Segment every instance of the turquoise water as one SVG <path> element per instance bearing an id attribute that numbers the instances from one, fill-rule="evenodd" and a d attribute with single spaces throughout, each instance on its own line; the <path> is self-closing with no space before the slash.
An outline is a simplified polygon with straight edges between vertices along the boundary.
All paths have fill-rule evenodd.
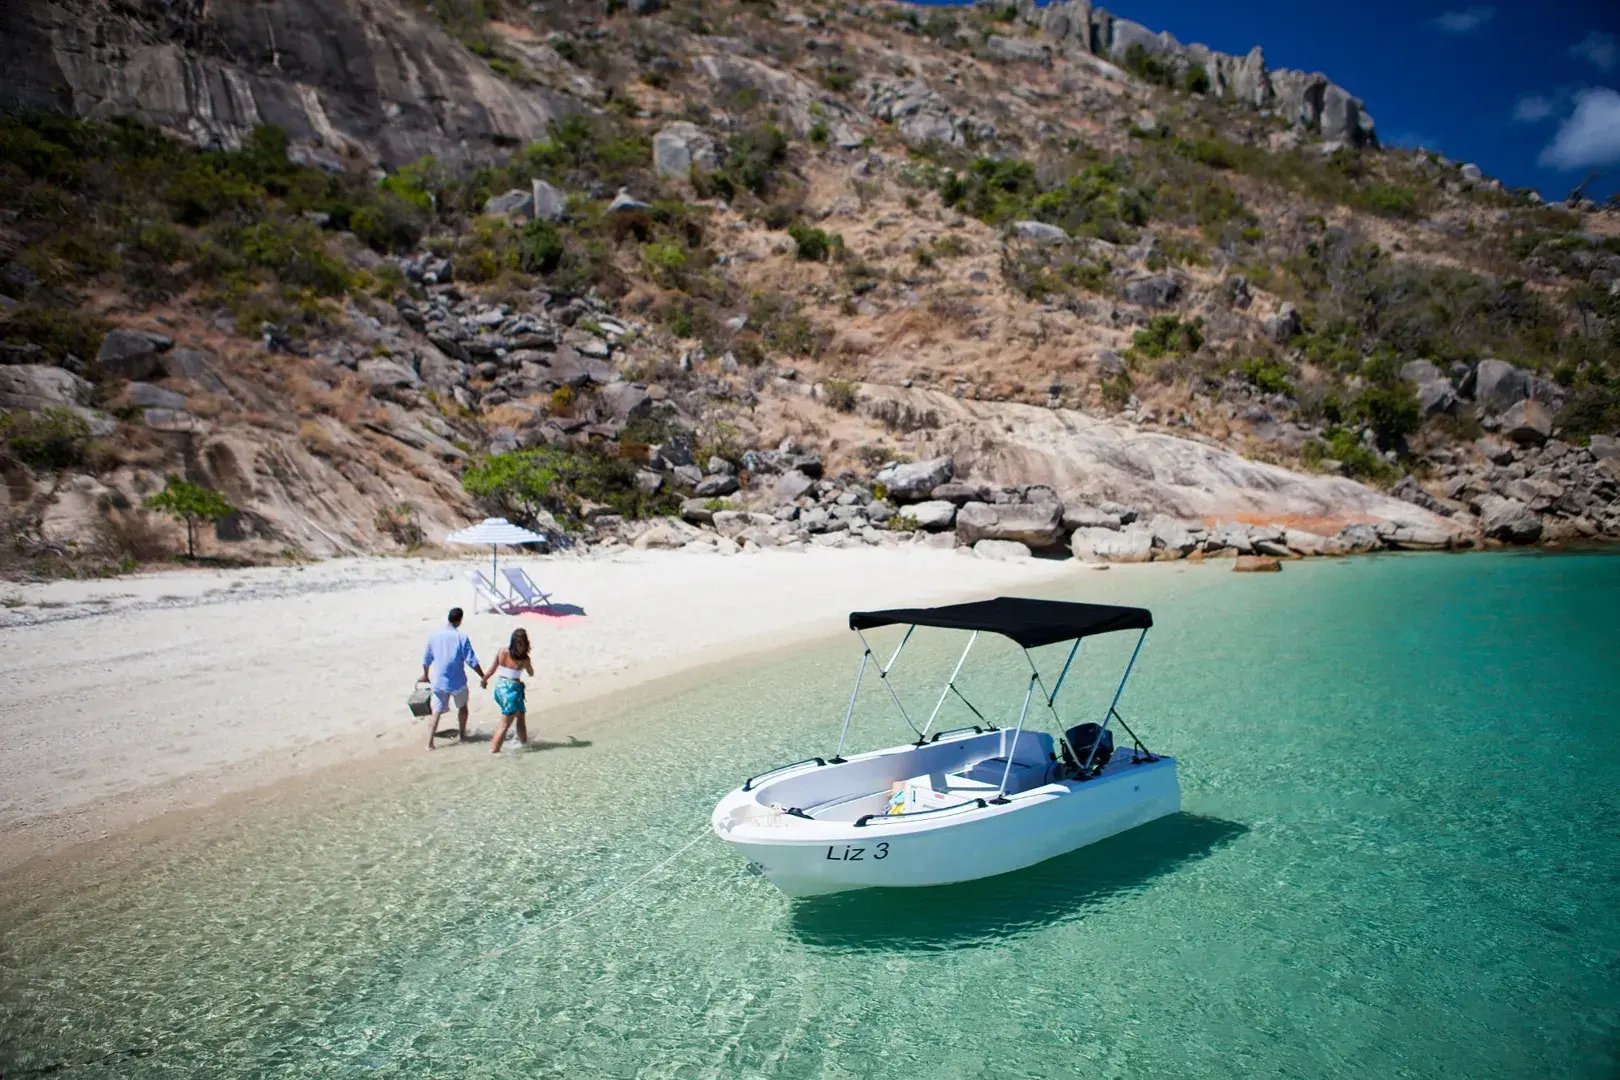
<path id="1" fill-rule="evenodd" d="M 237 827 L 151 846 L 114 869 L 38 873 L 0 888 L 0 1071 L 4 1076 L 909 1077 L 1545 1077 L 1615 1076 L 1620 1057 L 1620 558 L 1598 554 L 1378 557 L 1291 565 L 1280 575 L 1236 575 L 1216 566 L 1137 575 L 1079 572 L 1051 595 L 1141 601 L 1158 617 L 1120 710 L 1149 744 L 1181 758 L 1184 813 L 1022 873 L 954 887 L 789 902 L 713 839 L 701 839 L 630 893 L 595 904 L 700 836 L 713 801 L 749 771 L 830 748 L 856 656 L 850 636 L 649 701 L 598 708 L 575 745 L 519 754 L 450 753 L 393 769 L 376 783 L 305 791 L 297 805 L 244 808 Z M 928 709 L 956 642 L 916 639 L 895 675 L 910 707 Z M 967 695 L 1005 710 L 1019 682 L 1016 653 L 985 646 Z M 1078 670 L 1085 706 L 1100 711 L 1131 642 L 1090 642 Z M 903 730 L 874 686 L 856 740 L 864 747 L 900 742 Z"/>

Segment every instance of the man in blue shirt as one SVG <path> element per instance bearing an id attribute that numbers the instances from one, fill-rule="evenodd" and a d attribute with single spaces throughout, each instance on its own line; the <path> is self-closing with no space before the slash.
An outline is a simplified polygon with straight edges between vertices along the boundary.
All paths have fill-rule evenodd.
<path id="1" fill-rule="evenodd" d="M 482 681 L 484 674 L 467 636 L 459 629 L 464 613 L 458 606 L 448 612 L 448 625 L 431 635 L 424 653 L 421 681 L 430 682 L 433 700 L 428 749 L 432 750 L 439 720 L 453 700 L 458 710 L 459 741 L 466 741 L 469 693 L 466 668 L 474 670 Z"/>

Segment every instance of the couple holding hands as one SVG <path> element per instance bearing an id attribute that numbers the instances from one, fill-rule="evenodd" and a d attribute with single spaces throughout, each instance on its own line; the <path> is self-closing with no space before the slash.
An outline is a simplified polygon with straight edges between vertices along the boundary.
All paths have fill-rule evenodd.
<path id="1" fill-rule="evenodd" d="M 481 667 L 467 635 L 459 629 L 464 613 L 459 607 L 449 610 L 446 626 L 431 636 L 424 651 L 421 681 L 430 683 L 432 693 L 430 730 L 427 748 L 432 751 L 440 717 L 454 704 L 457 709 L 459 740 L 465 742 L 467 733 L 469 690 L 466 670 L 472 669 L 481 680 L 481 688 L 488 688 L 491 680 L 495 680 L 494 700 L 503 718 L 492 740 L 492 752 L 499 753 L 510 728 L 515 721 L 518 743 L 527 745 L 525 686 L 522 675 L 534 675 L 527 632 L 520 628 L 513 632 L 507 646 L 497 653 L 494 670 L 487 673 Z"/>

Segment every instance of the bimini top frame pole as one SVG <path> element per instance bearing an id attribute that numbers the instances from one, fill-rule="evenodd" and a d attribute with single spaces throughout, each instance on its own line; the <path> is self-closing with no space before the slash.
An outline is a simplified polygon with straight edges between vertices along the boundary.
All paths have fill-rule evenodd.
<path id="1" fill-rule="evenodd" d="M 884 684 L 902 718 L 920 742 L 923 737 L 916 727 L 889 681 L 888 676 L 917 626 L 911 625 L 908 629 L 886 664 L 877 666 L 877 674 Z M 857 701 L 863 676 L 867 665 L 875 656 L 863 633 L 858 632 L 864 648 L 856 681 L 844 719 L 838 747 L 832 762 L 842 763 L 842 749 L 845 744 L 851 720 Z"/>
<path id="2" fill-rule="evenodd" d="M 1102 731 L 1106 732 L 1110 720 L 1117 717 L 1116 708 L 1135 662 L 1139 654 L 1148 629 L 1143 628 L 1105 716 L 1102 722 Z M 1101 740 L 1100 733 L 1098 739 L 1093 742 L 1090 753 L 1088 753 L 1082 773 L 1083 776 L 1089 776 L 1092 763 Z"/>
<path id="3" fill-rule="evenodd" d="M 1055 710 L 1055 701 L 1081 647 L 1083 639 L 1076 639 L 1055 684 L 1050 692 L 1046 691 L 1045 685 L 1039 674 L 1038 668 L 1028 650 L 1024 648 L 1023 653 L 1034 677 L 1041 686 L 1047 708 L 1056 723 L 1059 737 L 1069 749 L 1072 759 L 1078 762 L 1079 758 L 1077 750 L 1069 741 L 1067 732 L 1060 717 Z"/>
<path id="4" fill-rule="evenodd" d="M 1016 746 L 1017 740 L 1021 732 L 1030 707 L 1036 685 L 1040 680 L 1038 672 L 1032 672 L 1026 688 L 1026 693 L 1012 739 L 1012 745 Z M 1010 747 L 1006 752 L 1007 760 L 1000 786 L 996 798 L 989 801 L 1000 804 L 1007 802 L 1006 789 L 1013 761 L 1013 752 Z"/>
<path id="5" fill-rule="evenodd" d="M 983 719 L 982 714 L 968 702 L 955 687 L 955 680 L 959 675 L 967 657 L 976 641 L 980 631 L 974 630 L 972 634 L 925 725 L 919 734 L 918 745 L 922 745 L 923 741 L 938 715 L 947 697 L 954 691 L 977 716 Z"/>
<path id="6" fill-rule="evenodd" d="M 840 762 L 867 665 L 876 659 L 863 630 L 890 625 L 906 625 L 906 632 L 886 664 L 878 666 L 878 674 L 902 718 L 922 746 L 948 695 L 954 692 L 981 721 L 985 717 L 956 687 L 956 681 L 980 632 L 995 633 L 1012 639 L 1024 652 L 1031 669 L 1031 678 L 1014 737 L 1021 733 L 1037 684 L 1042 689 L 1045 706 L 1063 729 L 1054 704 L 1085 637 L 1127 629 L 1142 630 L 1102 727 L 1115 718 L 1125 727 L 1115 708 L 1153 619 L 1146 609 L 1009 597 L 934 608 L 896 609 L 850 613 L 849 624 L 862 640 L 863 652 L 833 761 Z M 972 634 L 923 729 L 916 728 L 888 676 L 917 626 L 972 630 Z M 1057 680 L 1049 693 L 1029 649 L 1065 641 L 1073 643 Z M 1064 730 L 1061 735 L 1072 756 L 1079 759 Z M 1094 745 L 1085 765 L 1089 769 L 1096 750 Z M 1003 794 L 1011 764 L 1003 773 Z"/>

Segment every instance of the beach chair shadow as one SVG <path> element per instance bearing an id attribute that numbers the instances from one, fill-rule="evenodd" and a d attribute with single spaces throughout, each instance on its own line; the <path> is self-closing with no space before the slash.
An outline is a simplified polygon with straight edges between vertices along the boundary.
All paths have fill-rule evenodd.
<path id="1" fill-rule="evenodd" d="M 514 614 L 553 618 L 573 617 L 586 615 L 585 609 L 579 605 L 564 603 L 554 603 L 544 607 L 525 607 L 515 610 Z"/>
<path id="2" fill-rule="evenodd" d="M 1250 830 L 1240 823 L 1181 812 L 1017 872 L 959 884 L 929 888 L 873 889 L 795 901 L 790 915 L 792 932 L 807 945 L 842 952 L 933 951 L 998 943 L 1054 925 L 1082 919 L 1088 911 L 1135 892 L 1188 863 L 1212 854 Z"/>

